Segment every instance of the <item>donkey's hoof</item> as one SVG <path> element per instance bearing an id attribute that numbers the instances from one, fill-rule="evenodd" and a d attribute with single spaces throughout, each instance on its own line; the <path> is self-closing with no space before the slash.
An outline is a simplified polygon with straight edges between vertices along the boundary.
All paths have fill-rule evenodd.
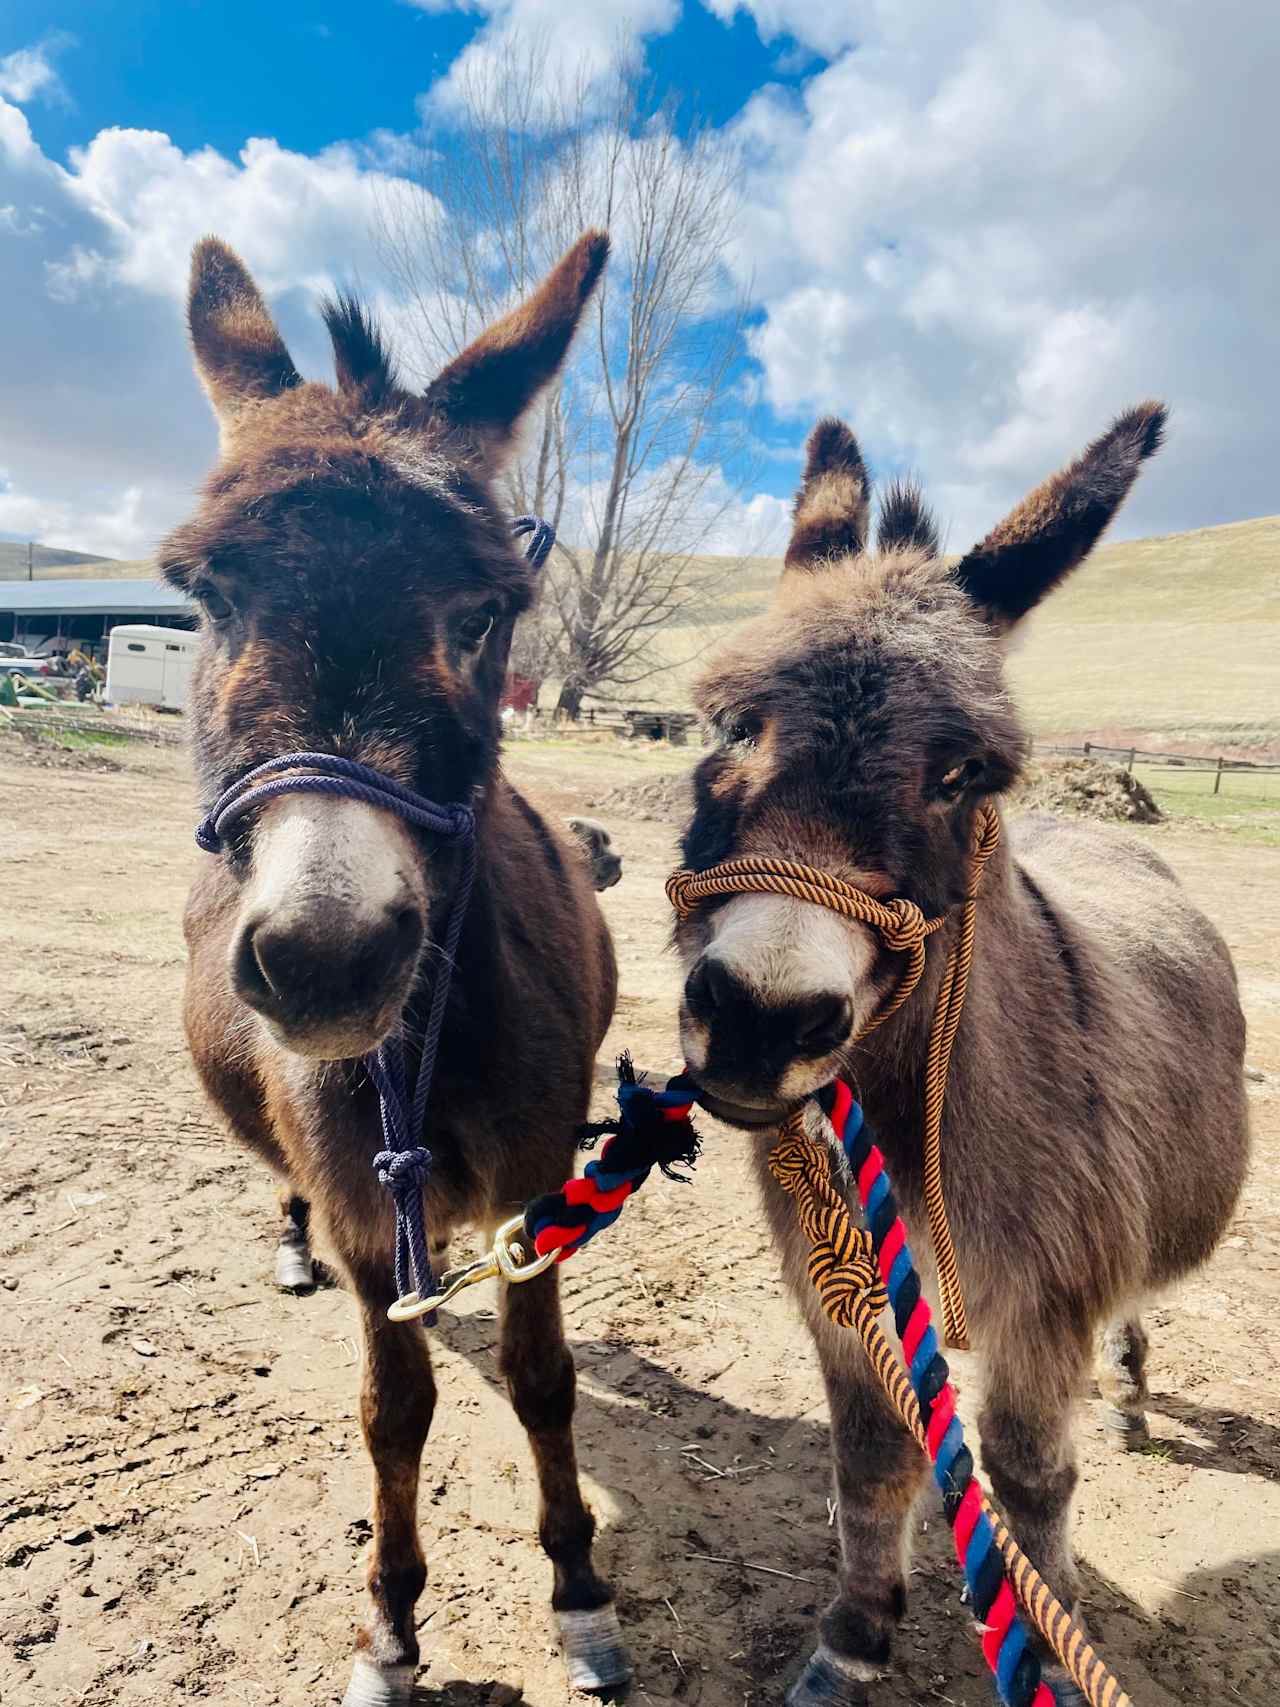
<path id="1" fill-rule="evenodd" d="M 275 1285 L 281 1290 L 295 1293 L 312 1290 L 315 1286 L 314 1270 L 310 1253 L 306 1248 L 282 1243 L 277 1247 L 274 1272 Z"/>
<path id="2" fill-rule="evenodd" d="M 623 1641 L 615 1606 L 611 1602 L 591 1610 L 561 1610 L 557 1614 L 566 1660 L 570 1686 L 581 1691 L 602 1693 L 620 1689 L 630 1681 L 633 1675 L 631 1659 Z"/>
<path id="3" fill-rule="evenodd" d="M 877 1668 L 849 1657 L 838 1655 L 823 1642 L 811 1655 L 803 1671 L 786 1695 L 787 1707 L 866 1707 L 869 1701 L 868 1686 L 882 1674 Z"/>
<path id="4" fill-rule="evenodd" d="M 1113 1406 L 1107 1406 L 1104 1411 L 1104 1433 L 1109 1444 L 1117 1451 L 1130 1452 L 1143 1451 L 1150 1443 L 1150 1434 L 1145 1414 L 1125 1412 Z"/>
<path id="5" fill-rule="evenodd" d="M 341 1707 L 410 1707 L 417 1667 L 412 1664 L 378 1666 L 361 1653 L 355 1660 L 351 1679 Z"/>

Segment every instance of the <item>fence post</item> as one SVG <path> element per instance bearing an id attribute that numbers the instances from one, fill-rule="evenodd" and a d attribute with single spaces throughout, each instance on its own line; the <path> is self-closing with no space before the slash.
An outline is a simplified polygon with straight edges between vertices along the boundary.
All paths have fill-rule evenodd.
<path id="1" fill-rule="evenodd" d="M 1091 749 L 1091 743 L 1086 740 L 1083 745 L 1083 753 L 1086 759 L 1089 757 Z"/>
<path id="2" fill-rule="evenodd" d="M 1224 762 L 1220 754 L 1217 760 L 1217 767 L 1213 790 L 1214 795 L 1219 794 Z"/>
<path id="3" fill-rule="evenodd" d="M 1126 769 L 1129 776 L 1132 776 L 1133 767 L 1136 757 L 1136 747 L 1131 747 L 1128 761 Z"/>

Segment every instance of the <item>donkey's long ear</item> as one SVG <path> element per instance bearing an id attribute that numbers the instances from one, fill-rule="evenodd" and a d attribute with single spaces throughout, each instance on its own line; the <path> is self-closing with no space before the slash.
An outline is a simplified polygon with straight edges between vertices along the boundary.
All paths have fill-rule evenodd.
<path id="1" fill-rule="evenodd" d="M 433 413 L 490 453 L 508 444 L 524 411 L 562 364 L 586 303 L 602 271 L 609 252 L 609 238 L 603 231 L 589 231 L 568 251 L 530 298 L 489 328 L 449 364 L 428 388 L 424 399 Z"/>
<path id="2" fill-rule="evenodd" d="M 994 627 L 1004 632 L 1024 616 L 1088 554 L 1126 496 L 1143 462 L 1159 448 L 1168 414 L 1165 404 L 1149 401 L 1122 414 L 1076 461 L 1034 490 L 1010 515 L 954 568 L 955 576 Z"/>
<path id="3" fill-rule="evenodd" d="M 870 503 L 870 481 L 855 437 L 844 422 L 831 418 L 820 421 L 809 436 L 805 471 L 795 502 L 793 531 L 784 562 L 786 570 L 804 570 L 862 551 L 866 544 Z"/>
<path id="4" fill-rule="evenodd" d="M 198 243 L 193 251 L 188 300 L 188 319 L 197 370 L 221 423 L 226 428 L 246 405 L 274 396 L 300 383 L 300 377 L 259 292 L 239 257 L 222 241 L 209 236 Z"/>

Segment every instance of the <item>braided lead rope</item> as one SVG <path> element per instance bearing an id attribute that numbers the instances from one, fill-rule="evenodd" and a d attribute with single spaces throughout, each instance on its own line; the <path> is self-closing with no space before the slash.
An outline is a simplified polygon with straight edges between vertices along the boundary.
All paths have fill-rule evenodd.
<path id="1" fill-rule="evenodd" d="M 837 1237 L 854 1255 L 848 1270 L 878 1268 L 884 1287 L 864 1286 L 851 1294 L 847 1275 L 833 1278 L 811 1259 L 810 1277 L 831 1320 L 856 1329 L 882 1387 L 907 1428 L 931 1460 L 979 1622 L 985 1626 L 982 1647 L 1002 1701 L 1010 1707 L 1049 1707 L 1060 1698 L 1043 1679 L 1015 1598 L 1093 1707 L 1133 1707 L 1130 1699 L 1090 1645 L 1084 1633 L 1026 1557 L 988 1501 L 976 1477 L 956 1409 L 956 1400 L 881 1156 L 849 1087 L 839 1080 L 816 1100 L 841 1143 L 856 1181 L 869 1228 L 855 1228 L 847 1206 L 832 1184 L 829 1151 L 805 1134 L 802 1109 L 785 1122 L 768 1163 L 777 1181 L 796 1201 L 804 1224 L 806 1193 L 825 1203 L 836 1200 L 847 1226 Z M 878 1324 L 886 1289 L 910 1372 L 905 1371 Z"/>
<path id="2" fill-rule="evenodd" d="M 670 1178 L 683 1180 L 688 1176 L 674 1172 L 677 1166 L 693 1167 L 700 1147 L 690 1120 L 695 1091 L 689 1079 L 677 1074 L 659 1091 L 639 1081 L 628 1054 L 617 1060 L 619 1121 L 588 1129 L 589 1139 L 611 1132 L 598 1158 L 588 1163 L 582 1176 L 568 1179 L 559 1190 L 531 1200 L 524 1213 L 525 1234 L 539 1257 L 557 1253 L 556 1260 L 563 1263 L 599 1232 L 616 1222 L 628 1198 L 644 1184 L 655 1165 Z"/>
<path id="3" fill-rule="evenodd" d="M 888 950 L 908 953 L 909 962 L 892 993 L 852 1041 L 858 1042 L 896 1013 L 914 991 L 924 971 L 927 939 L 944 926 L 946 914 L 927 920 L 917 905 L 901 897 L 885 903 L 828 873 L 797 862 L 765 855 L 751 855 L 722 862 L 702 872 L 676 871 L 666 883 L 668 898 L 682 920 L 709 898 L 742 893 L 777 893 L 821 906 L 874 928 Z M 926 1066 L 923 1120 L 924 1190 L 942 1292 L 946 1343 L 967 1350 L 968 1330 L 956 1255 L 947 1215 L 941 1163 L 941 1127 L 952 1048 L 962 1013 L 974 948 L 977 893 L 984 867 L 1000 841 L 1000 819 L 994 804 L 985 801 L 977 813 L 959 935 L 949 954 L 931 1030 Z"/>

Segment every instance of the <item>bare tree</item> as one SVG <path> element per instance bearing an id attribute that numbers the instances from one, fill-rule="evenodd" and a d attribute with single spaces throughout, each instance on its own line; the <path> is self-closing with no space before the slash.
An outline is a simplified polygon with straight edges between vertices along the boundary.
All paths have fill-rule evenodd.
<path id="1" fill-rule="evenodd" d="M 739 159 L 708 127 L 678 125 L 671 107 L 654 108 L 625 69 L 605 89 L 582 74 L 569 85 L 549 75 L 545 43 L 524 41 L 462 74 L 441 135 L 423 135 L 415 166 L 380 205 L 380 238 L 424 378 L 464 345 L 499 311 L 526 292 L 582 228 L 603 224 L 614 236 L 614 253 L 572 366 L 542 405 L 510 478 L 512 508 L 547 515 L 559 532 L 536 624 L 540 657 L 552 650 L 562 683 L 558 709 L 575 718 L 586 694 L 619 694 L 679 660 L 656 644 L 663 629 L 695 626 L 727 565 L 702 555 L 747 478 L 747 436 L 735 388 L 735 367 L 742 357 L 745 298 L 731 288 L 722 259 L 739 206 Z"/>

